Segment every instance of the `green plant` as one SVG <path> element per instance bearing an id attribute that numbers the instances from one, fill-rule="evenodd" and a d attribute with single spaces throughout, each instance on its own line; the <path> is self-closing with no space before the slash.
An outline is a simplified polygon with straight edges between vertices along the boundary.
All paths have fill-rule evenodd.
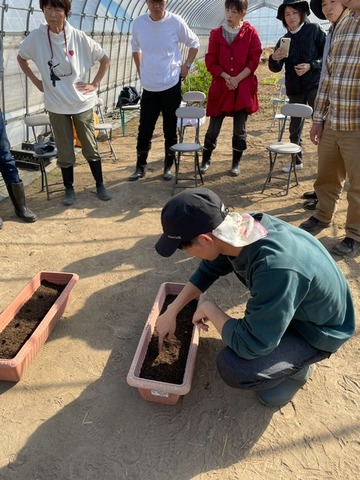
<path id="1" fill-rule="evenodd" d="M 201 91 L 207 95 L 211 83 L 212 77 L 210 73 L 206 69 L 205 63 L 195 58 L 195 68 L 190 72 L 188 76 L 185 80 L 182 85 L 182 94 L 189 90 L 196 91 Z"/>
<path id="2" fill-rule="evenodd" d="M 279 80 L 283 75 L 283 73 L 281 72 L 279 73 L 273 74 L 269 77 L 262 79 L 262 81 L 260 83 L 264 85 L 277 85 L 277 84 Z"/>

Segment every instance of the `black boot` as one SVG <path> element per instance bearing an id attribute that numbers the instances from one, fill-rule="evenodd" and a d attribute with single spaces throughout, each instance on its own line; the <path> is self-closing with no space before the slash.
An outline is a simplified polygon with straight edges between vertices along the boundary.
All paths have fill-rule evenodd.
<path id="1" fill-rule="evenodd" d="M 128 180 L 131 181 L 135 181 L 145 176 L 146 167 L 147 163 L 148 152 L 137 152 L 137 159 L 136 166 L 135 170 L 133 174 L 129 176 Z"/>
<path id="2" fill-rule="evenodd" d="M 65 188 L 65 195 L 62 203 L 66 206 L 69 206 L 73 204 L 75 200 L 75 194 L 73 186 L 74 177 L 73 172 L 73 166 L 72 166 L 65 168 L 61 168 L 62 175 L 63 179 L 63 183 Z"/>
<path id="3" fill-rule="evenodd" d="M 200 167 L 200 171 L 203 175 L 209 168 L 211 163 L 211 155 L 212 151 L 204 148 L 203 151 L 202 158 L 202 162 Z"/>
<path id="4" fill-rule="evenodd" d="M 172 167 L 172 166 L 174 162 L 174 152 L 170 151 L 166 152 L 165 151 L 164 171 L 163 176 L 164 180 L 169 181 L 173 178 Z"/>
<path id="5" fill-rule="evenodd" d="M 0 228 L 1 230 L 3 226 L 3 222 L 1 218 L 0 219 Z"/>
<path id="6" fill-rule="evenodd" d="M 240 172 L 239 164 L 243 153 L 242 151 L 234 150 L 233 151 L 233 158 L 232 162 L 231 175 L 234 176 L 239 176 Z"/>
<path id="7" fill-rule="evenodd" d="M 35 213 L 34 213 L 26 207 L 26 203 L 25 196 L 23 181 L 19 181 L 21 182 L 10 184 L 6 184 L 7 189 L 11 200 L 13 204 L 16 215 L 24 220 L 25 222 L 30 223 L 34 222 L 38 219 Z"/>
<path id="8" fill-rule="evenodd" d="M 100 200 L 107 201 L 111 199 L 111 195 L 110 194 L 105 187 L 103 183 L 103 179 L 102 170 L 101 160 L 96 160 L 98 161 L 92 161 L 88 162 L 94 179 L 96 183 L 97 194 Z"/>

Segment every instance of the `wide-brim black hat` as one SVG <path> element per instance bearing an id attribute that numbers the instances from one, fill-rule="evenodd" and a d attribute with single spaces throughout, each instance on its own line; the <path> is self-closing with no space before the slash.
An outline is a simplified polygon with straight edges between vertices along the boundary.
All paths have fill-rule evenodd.
<path id="1" fill-rule="evenodd" d="M 310 15 L 310 10 L 308 2 L 304 0 L 284 0 L 282 5 L 280 5 L 277 12 L 277 16 L 276 18 L 280 20 L 283 20 L 283 12 L 286 6 L 290 6 L 299 5 L 303 6 L 305 11 L 306 15 Z"/>
<path id="2" fill-rule="evenodd" d="M 310 6 L 311 10 L 317 18 L 321 19 L 326 20 L 326 17 L 322 11 L 322 0 L 310 0 Z"/>

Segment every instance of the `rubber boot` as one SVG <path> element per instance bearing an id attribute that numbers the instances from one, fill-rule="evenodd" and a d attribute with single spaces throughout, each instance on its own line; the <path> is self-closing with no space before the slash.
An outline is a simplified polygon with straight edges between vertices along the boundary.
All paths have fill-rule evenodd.
<path id="1" fill-rule="evenodd" d="M 1 218 L 0 219 L 0 228 L 1 230 L 3 226 L 3 222 Z"/>
<path id="2" fill-rule="evenodd" d="M 16 215 L 24 220 L 25 222 L 30 223 L 36 222 L 38 218 L 35 213 L 34 213 L 26 207 L 26 203 L 25 196 L 24 186 L 22 181 L 18 182 L 19 183 L 6 184 L 7 189 L 11 200 L 13 204 Z"/>
<path id="3" fill-rule="evenodd" d="M 240 170 L 239 166 L 240 162 L 243 152 L 238 150 L 233 149 L 233 157 L 232 162 L 231 175 L 234 176 L 239 176 L 240 172 Z"/>
<path id="4" fill-rule="evenodd" d="M 315 369 L 315 365 L 313 364 L 302 369 L 296 373 L 286 378 L 283 382 L 276 386 L 267 390 L 259 391 L 258 396 L 259 401 L 264 405 L 270 407 L 280 407 L 285 405 L 291 401 L 300 388 L 302 388 L 306 383 Z"/>
<path id="5" fill-rule="evenodd" d="M 166 152 L 165 153 L 164 168 L 164 172 L 163 177 L 165 181 L 169 181 L 170 180 L 173 178 L 172 168 L 174 161 L 174 152 L 170 151 Z"/>
<path id="6" fill-rule="evenodd" d="M 200 171 L 203 175 L 209 168 L 211 163 L 211 157 L 212 151 L 204 148 L 203 151 L 202 158 L 202 162 L 200 167 Z"/>
<path id="7" fill-rule="evenodd" d="M 98 197 L 103 201 L 107 201 L 111 199 L 112 198 L 110 194 L 105 187 L 103 183 L 102 167 L 101 160 L 96 160 L 98 161 L 92 161 L 88 162 L 94 179 L 96 183 L 96 188 Z"/>
<path id="8" fill-rule="evenodd" d="M 147 163 L 148 152 L 137 152 L 137 159 L 136 166 L 135 170 L 133 174 L 129 176 L 128 180 L 131 181 L 135 181 L 145 176 L 146 167 Z"/>
<path id="9" fill-rule="evenodd" d="M 63 182 L 65 189 L 65 195 L 63 199 L 63 205 L 68 206 L 72 205 L 74 203 L 75 199 L 75 194 L 73 186 L 74 177 L 73 170 L 73 166 L 72 166 L 65 168 L 61 168 L 62 178 L 63 176 Z"/>

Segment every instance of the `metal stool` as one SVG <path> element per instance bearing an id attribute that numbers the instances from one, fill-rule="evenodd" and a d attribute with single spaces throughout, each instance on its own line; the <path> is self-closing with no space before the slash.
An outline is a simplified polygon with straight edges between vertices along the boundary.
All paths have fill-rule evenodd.
<path id="1" fill-rule="evenodd" d="M 117 156 L 112 144 L 112 135 L 113 125 L 110 123 L 106 123 L 105 120 L 102 109 L 101 107 L 102 107 L 104 103 L 102 99 L 98 97 L 97 102 L 97 112 L 99 115 L 101 122 L 102 123 L 94 124 L 94 130 L 99 132 L 103 131 L 105 134 L 107 141 L 109 145 L 111 154 L 114 156 L 115 160 L 117 160 Z M 95 136 L 96 140 L 97 142 L 97 138 Z"/>
<path id="2" fill-rule="evenodd" d="M 278 155 L 285 155 L 290 156 L 290 166 L 286 181 L 286 195 L 288 194 L 291 180 L 291 175 L 294 174 L 295 185 L 298 186 L 298 180 L 296 170 L 296 162 L 297 154 L 302 153 L 302 147 L 297 144 L 289 142 L 283 142 L 282 139 L 284 133 L 287 120 L 288 117 L 296 117 L 301 119 L 299 130 L 299 136 L 301 139 L 301 134 L 303 130 L 305 119 L 310 117 L 313 111 L 311 106 L 302 104 L 290 103 L 285 105 L 281 108 L 281 112 L 285 117 L 283 121 L 281 131 L 277 142 L 270 144 L 267 148 L 269 155 L 269 170 L 261 193 L 263 193 L 266 187 L 270 185 L 272 178 L 280 179 L 284 179 L 284 175 L 280 177 L 273 174 Z"/>
<path id="3" fill-rule="evenodd" d="M 120 107 L 120 116 L 122 132 L 122 135 L 125 136 L 125 113 L 128 111 L 133 111 L 140 110 L 140 103 L 139 103 L 135 105 L 125 105 Z"/>
<path id="4" fill-rule="evenodd" d="M 204 183 L 200 168 L 199 157 L 203 148 L 200 142 L 200 121 L 205 115 L 205 110 L 203 107 L 190 106 L 180 107 L 176 111 L 177 118 L 180 119 L 180 126 L 179 128 L 180 134 L 178 143 L 169 148 L 175 153 L 175 182 L 173 188 L 173 194 L 176 188 L 185 188 L 189 185 L 180 185 L 178 180 L 193 180 L 195 185 L 191 185 L 197 187 L 199 182 L 202 186 Z M 180 164 L 182 156 L 192 156 L 194 163 L 194 176 L 192 177 L 181 175 L 180 170 Z M 184 142 L 185 125 L 188 120 L 195 120 L 194 128 L 195 134 L 193 142 Z M 199 176 L 200 183 L 198 180 Z"/>
<path id="5" fill-rule="evenodd" d="M 55 147 L 53 152 L 41 153 L 37 153 L 34 151 L 33 157 L 33 161 L 38 162 L 41 173 L 41 191 L 46 191 L 47 199 L 48 200 L 50 200 L 50 195 L 49 186 L 46 169 L 45 162 L 47 160 L 49 160 L 57 156 L 57 151 L 56 147 Z M 62 189 L 58 189 L 57 191 L 64 190 Z M 58 183 L 56 184 L 51 184 L 54 185 L 58 185 Z"/>

